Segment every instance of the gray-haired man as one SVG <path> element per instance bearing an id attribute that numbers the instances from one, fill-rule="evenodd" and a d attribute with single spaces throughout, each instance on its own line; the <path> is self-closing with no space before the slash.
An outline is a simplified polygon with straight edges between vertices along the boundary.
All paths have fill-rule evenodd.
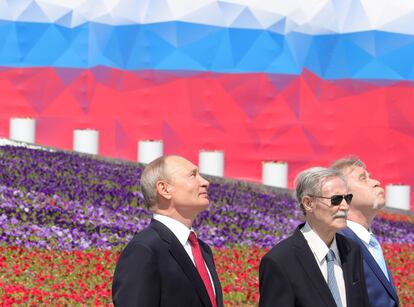
<path id="1" fill-rule="evenodd" d="M 299 226 L 292 236 L 276 245 L 261 261 L 259 274 L 260 288 L 260 306 L 281 306 L 285 307 L 296 306 L 318 307 L 323 306 L 369 306 L 363 273 L 362 258 L 359 248 L 354 242 L 335 232 L 346 227 L 346 217 L 353 196 L 349 192 L 345 179 L 339 171 L 318 167 L 314 167 L 301 172 L 296 179 L 296 197 L 305 215 L 306 223 Z"/>

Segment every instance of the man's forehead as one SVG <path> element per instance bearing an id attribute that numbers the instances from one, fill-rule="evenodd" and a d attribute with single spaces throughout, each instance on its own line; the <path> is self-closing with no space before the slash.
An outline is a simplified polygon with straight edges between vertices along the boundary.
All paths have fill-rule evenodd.
<path id="1" fill-rule="evenodd" d="M 334 189 L 341 188 L 345 188 L 346 186 L 344 181 L 339 177 L 333 177 L 329 178 L 323 182 L 321 187 L 322 191 L 328 191 Z"/>
<path id="2" fill-rule="evenodd" d="M 368 172 L 364 167 L 360 166 L 354 166 L 352 167 L 351 167 L 347 170 L 346 170 L 345 174 L 348 174 L 352 176 L 359 176 L 364 174 L 368 174 Z"/>
<path id="3" fill-rule="evenodd" d="M 172 156 L 167 158 L 166 163 L 167 169 L 171 172 L 176 172 L 182 170 L 186 171 L 187 170 L 192 170 L 197 168 L 193 163 L 186 159 L 179 156 Z"/>

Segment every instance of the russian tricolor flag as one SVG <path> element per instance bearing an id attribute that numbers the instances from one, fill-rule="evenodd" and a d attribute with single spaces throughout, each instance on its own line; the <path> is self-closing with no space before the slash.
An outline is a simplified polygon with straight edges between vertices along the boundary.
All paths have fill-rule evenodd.
<path id="1" fill-rule="evenodd" d="M 7 136 L 8 118 L 30 116 L 37 119 L 37 143 L 68 149 L 72 148 L 72 133 L 74 128 L 94 128 L 100 130 L 100 151 L 102 155 L 136 159 L 137 141 L 141 139 L 163 139 L 166 153 L 177 153 L 196 161 L 199 149 L 220 149 L 226 152 L 226 176 L 256 180 L 260 178 L 262 160 L 288 160 L 291 180 L 299 169 L 312 165 L 326 165 L 342 155 L 355 154 L 364 160 L 375 177 L 383 179 L 383 183 L 404 183 L 414 186 L 414 19 L 414 2 L 399 0 L 315 0 L 311 1 L 201 0 L 111 0 L 104 1 L 23 0 L 0 0 L 0 135 Z"/>

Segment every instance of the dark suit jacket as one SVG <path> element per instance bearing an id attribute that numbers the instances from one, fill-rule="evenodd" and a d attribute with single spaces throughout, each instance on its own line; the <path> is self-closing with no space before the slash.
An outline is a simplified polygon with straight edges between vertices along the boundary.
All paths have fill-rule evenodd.
<path id="1" fill-rule="evenodd" d="M 136 235 L 122 252 L 117 263 L 113 279 L 112 294 L 114 305 L 119 307 L 136 306 L 144 307 L 151 306 L 167 306 L 176 307 L 180 306 L 193 307 L 208 307 L 212 306 L 207 291 L 195 266 L 176 236 L 163 224 L 153 219 L 148 228 Z M 216 272 L 212 253 L 210 248 L 199 239 L 200 246 L 204 259 L 213 279 L 216 294 L 217 306 L 223 306 L 222 291 L 218 276 Z"/>
<path id="2" fill-rule="evenodd" d="M 310 248 L 305 238 L 298 228 L 291 237 L 279 243 L 262 258 L 260 265 L 259 279 L 260 285 L 260 299 L 259 306 L 266 307 L 264 306 L 287 307 L 293 306 L 322 307 L 329 306 L 336 307 L 334 299 Z M 346 291 L 347 307 L 361 306 L 369 306 L 363 271 L 362 257 L 358 246 L 354 243 L 343 236 L 336 234 L 336 240 L 341 259 Z"/>
<path id="3" fill-rule="evenodd" d="M 370 305 L 373 307 L 395 307 L 399 306 L 399 300 L 395 286 L 392 277 L 391 273 L 388 269 L 388 274 L 390 278 L 390 281 L 386 278 L 381 269 L 363 242 L 349 227 L 340 231 L 340 233 L 351 239 L 359 245 L 361 249 L 363 257 L 365 278 Z"/>

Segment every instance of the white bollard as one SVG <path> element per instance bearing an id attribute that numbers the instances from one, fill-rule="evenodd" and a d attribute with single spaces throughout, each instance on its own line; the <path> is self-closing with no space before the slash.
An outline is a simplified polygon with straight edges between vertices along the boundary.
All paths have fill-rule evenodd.
<path id="1" fill-rule="evenodd" d="M 99 151 L 99 132 L 98 130 L 90 129 L 75 129 L 73 133 L 73 150 L 78 152 L 92 154 L 97 155 Z"/>
<path id="2" fill-rule="evenodd" d="M 202 150 L 199 153 L 199 171 L 200 173 L 219 177 L 223 177 L 224 175 L 224 152 L 219 150 L 214 151 L 210 151 Z"/>
<path id="3" fill-rule="evenodd" d="M 36 131 L 36 120 L 31 118 L 11 118 L 10 121 L 9 126 L 10 130 L 9 133 L 9 137 L 11 140 L 24 142 L 31 143 L 35 143 Z"/>
<path id="4" fill-rule="evenodd" d="M 288 178 L 288 166 L 287 162 L 281 161 L 262 161 L 262 183 L 265 185 L 282 188 L 287 188 Z"/>
<path id="5" fill-rule="evenodd" d="M 390 184 L 386 186 L 386 206 L 391 208 L 395 208 L 405 210 L 410 210 L 410 186 L 408 185 L 396 184 L 397 185 L 391 184 Z"/>
<path id="6" fill-rule="evenodd" d="M 163 155 L 163 141 L 161 140 L 142 140 L 138 142 L 138 162 L 147 164 L 160 157 Z"/>

